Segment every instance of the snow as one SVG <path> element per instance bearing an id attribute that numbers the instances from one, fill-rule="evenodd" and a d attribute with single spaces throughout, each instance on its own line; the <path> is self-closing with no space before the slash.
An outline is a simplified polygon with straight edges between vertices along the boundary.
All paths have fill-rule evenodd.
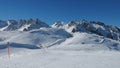
<path id="1" fill-rule="evenodd" d="M 50 26 L 53 28 L 62 28 L 64 25 L 62 21 L 59 21 L 55 22 L 56 23 Z"/>
<path id="2" fill-rule="evenodd" d="M 120 53 L 118 52 L 110 51 L 112 52 L 105 51 L 107 52 L 101 51 L 97 52 L 93 52 L 77 51 L 72 51 L 56 50 L 47 49 L 45 50 L 41 49 L 35 50 L 24 50 L 24 49 L 21 51 L 16 53 L 12 53 L 11 56 L 10 61 L 7 56 L 8 55 L 4 55 L 0 56 L 0 62 L 1 60 L 0 67 L 1 68 L 97 68 L 95 67 L 100 68 L 118 68 L 120 67 L 119 62 L 120 64 L 119 58 L 120 60 Z"/>
<path id="3" fill-rule="evenodd" d="M 119 62 L 120 56 L 120 42 L 115 40 L 114 40 L 101 36 L 91 33 L 87 33 L 86 31 L 80 32 L 71 33 L 72 29 L 75 28 L 75 22 L 71 23 L 71 27 L 68 26 L 68 24 L 64 25 L 62 25 L 60 24 L 62 23 L 56 24 L 61 26 L 59 27 L 61 28 L 47 28 L 47 25 L 44 23 L 42 23 L 42 25 L 32 24 L 23 25 L 16 31 L 1 31 L 0 34 L 0 68 L 119 68 L 120 66 L 120 60 Z M 7 47 L 7 42 L 11 43 L 10 44 L 10 59 L 8 58 Z M 101 26 L 97 25 L 92 25 L 96 28 L 100 28 L 104 30 L 105 29 Z M 23 31 L 25 27 L 30 29 L 30 31 Z M 11 26 L 14 27 L 18 26 L 18 24 L 16 25 L 14 21 L 13 24 L 15 24 Z M 84 30 L 84 27 L 80 26 L 81 29 Z M 5 30 L 8 26 L 4 28 Z M 44 27 L 40 27 L 43 25 Z M 11 25 L 10 22 L 9 25 Z M 74 25 L 73 27 L 72 24 Z"/>
<path id="4" fill-rule="evenodd" d="M 43 22 L 38 19 L 30 19 L 28 20 L 17 20 L 19 21 L 15 20 L 1 21 L 0 22 L 0 31 L 24 31 L 26 28 L 27 31 L 35 29 L 38 29 L 43 27 L 50 28 L 50 26 Z"/>
<path id="5" fill-rule="evenodd" d="M 75 33 L 72 35 L 74 36 L 68 39 L 64 41 L 66 42 L 62 42 L 60 45 L 52 47 L 52 48 L 57 49 L 71 50 L 84 51 L 97 51 L 101 50 L 105 51 L 114 50 L 119 50 L 120 48 L 120 42 L 108 39 L 109 38 L 104 38 L 104 37 L 93 34 L 83 33 Z"/>
<path id="6" fill-rule="evenodd" d="M 118 68 L 120 67 L 119 62 L 120 64 L 119 58 L 120 60 L 120 52 L 116 50 L 109 48 L 115 47 L 111 45 L 119 42 L 112 40 L 93 34 L 81 33 L 77 33 L 73 34 L 73 37 L 69 37 L 70 34 L 69 34 L 61 29 L 54 29 L 42 28 L 38 30 L 34 30 L 26 32 L 15 32 L 17 31 L 9 32 L 2 32 L 0 33 L 0 37 L 1 37 L 5 38 L 3 42 L 2 39 L 0 45 L 1 47 L 3 43 L 5 45 L 6 42 L 5 41 L 15 42 L 14 43 L 10 43 L 11 47 L 10 48 L 10 53 L 11 53 L 10 58 L 9 60 L 7 53 L 7 48 L 1 49 L 0 50 L 0 68 L 97 68 Z M 51 43 L 49 45 L 50 47 L 45 46 L 44 48 L 38 49 L 40 48 L 34 49 L 28 49 L 28 46 L 34 45 L 33 46 L 37 45 L 38 41 L 37 43 L 38 40 L 40 43 L 48 45 L 47 43 Z M 9 34 L 5 36 L 4 35 L 4 34 Z M 48 40 L 44 38 L 46 38 L 47 36 Z M 110 47 L 106 46 L 108 45 L 112 47 Z M 60 33 L 57 32 L 59 31 Z M 55 37 L 56 39 L 53 38 Z M 35 39 L 38 38 L 40 39 Z M 62 31 L 62 35 L 61 33 Z M 12 37 L 9 37 L 10 36 Z M 68 37 L 70 38 L 67 38 Z"/>
<path id="7" fill-rule="evenodd" d="M 104 27 L 97 24 L 90 24 L 97 29 L 100 28 L 103 30 L 105 30 L 105 28 Z"/>
<path id="8" fill-rule="evenodd" d="M 18 31 L 23 31 L 23 30 L 28 28 L 29 26 L 30 28 L 30 24 L 26 25 L 25 25 L 18 29 Z"/>
<path id="9" fill-rule="evenodd" d="M 43 28 L 45 29 L 38 29 L 25 32 L 17 31 L 3 31 L 0 33 L 0 37 L 1 41 L 0 42 L 0 46 L 1 48 L 5 48 L 8 41 L 9 42 L 13 45 L 10 46 L 17 47 L 29 48 L 33 48 L 33 49 L 38 47 L 38 45 L 43 44 L 45 45 L 43 46 L 49 46 L 47 47 L 57 44 L 59 44 L 65 40 L 67 40 L 65 39 L 73 36 L 64 30 L 62 29 L 58 29 L 50 28 L 52 29 L 48 28 Z"/>

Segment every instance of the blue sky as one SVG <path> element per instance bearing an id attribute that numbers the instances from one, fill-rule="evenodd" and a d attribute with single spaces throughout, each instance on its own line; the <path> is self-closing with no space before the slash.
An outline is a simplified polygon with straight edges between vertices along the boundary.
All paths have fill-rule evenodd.
<path id="1" fill-rule="evenodd" d="M 72 20 L 80 20 L 85 19 L 89 21 L 92 20 L 105 22 L 107 24 L 111 25 L 120 26 L 120 0 L 0 0 L 0 19 L 6 20 L 10 19 L 14 19 L 18 20 L 21 19 L 38 18 L 43 21 L 49 24 L 53 24 L 55 21 L 60 20 L 66 22 L 68 22 Z"/>

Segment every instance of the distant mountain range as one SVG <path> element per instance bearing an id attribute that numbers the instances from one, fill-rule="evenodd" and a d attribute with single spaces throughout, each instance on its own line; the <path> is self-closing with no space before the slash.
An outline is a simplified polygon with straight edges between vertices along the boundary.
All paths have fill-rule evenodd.
<path id="1" fill-rule="evenodd" d="M 12 20 L 4 21 L 0 20 L 0 31 L 29 31 L 35 29 L 39 29 L 44 27 L 45 28 L 50 28 L 63 29 L 70 33 L 83 32 L 91 34 L 96 34 L 104 37 L 111 38 L 111 39 L 120 41 L 120 28 L 115 26 L 106 25 L 105 23 L 101 22 L 97 21 L 99 22 L 94 21 L 90 21 L 88 22 L 87 20 L 77 21 L 74 20 L 69 22 L 66 24 L 65 25 L 62 21 L 58 21 L 56 22 L 51 26 L 49 25 L 44 22 L 43 22 L 38 19 L 37 19 L 21 20 L 23 19 L 16 21 L 17 20 Z"/>
<path id="2" fill-rule="evenodd" d="M 106 25 L 102 22 L 97 21 L 99 22 L 91 21 L 89 22 L 85 20 L 81 20 L 83 21 L 71 21 L 67 24 L 63 24 L 65 23 L 59 21 L 52 25 L 52 28 L 60 28 L 64 29 L 69 32 L 75 33 L 76 32 L 83 32 L 96 34 L 104 37 L 110 38 L 115 40 L 119 40 L 120 42 L 120 28 L 115 26 Z"/>
<path id="3" fill-rule="evenodd" d="M 49 28 L 50 26 L 43 22 L 38 19 L 35 19 L 23 20 L 22 19 L 18 21 L 14 20 L 2 21 L 1 19 L 0 24 L 0 30 L 3 31 L 29 31 L 33 29 L 40 29 L 38 28 L 44 27 Z"/>

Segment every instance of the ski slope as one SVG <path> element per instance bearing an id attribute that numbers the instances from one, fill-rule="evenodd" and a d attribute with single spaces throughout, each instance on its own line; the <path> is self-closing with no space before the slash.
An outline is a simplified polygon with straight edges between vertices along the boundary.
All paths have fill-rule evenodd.
<path id="1" fill-rule="evenodd" d="M 78 51 L 74 51 L 60 50 L 44 49 L 31 50 L 27 49 L 22 49 L 22 51 L 17 52 L 17 53 L 13 50 L 11 54 L 11 58 L 9 60 L 6 54 L 4 55 L 0 55 L 0 68 L 97 68 L 95 67 L 100 68 L 119 68 L 120 66 L 119 62 L 120 64 L 119 58 L 120 60 L 120 54 L 119 52 L 111 51 L 112 52 L 108 51 L 102 51 L 94 52 Z"/>
<path id="2" fill-rule="evenodd" d="M 54 49 L 60 49 L 69 50 L 84 51 L 109 51 L 116 50 L 120 50 L 120 42 L 118 41 L 113 40 L 106 38 L 104 38 L 104 37 L 93 34 L 83 33 L 75 33 L 72 35 L 74 36 L 67 39 L 59 45 L 57 46 L 51 47 Z"/>
<path id="3" fill-rule="evenodd" d="M 95 34 L 91 34 L 80 32 L 82 33 L 77 33 L 77 32 L 73 34 L 66 31 L 62 29 L 50 28 L 40 28 L 42 29 L 38 29 L 25 32 L 17 31 L 1 31 L 0 34 L 0 68 L 119 68 L 120 66 L 120 51 L 119 53 L 120 47 L 120 42 L 107 38 L 102 37 Z M 10 42 L 10 59 L 8 58 L 7 47 L 7 42 Z M 41 43 L 44 47 L 42 48 L 38 47 Z"/>
<path id="4" fill-rule="evenodd" d="M 45 46 L 49 47 L 50 46 L 57 44 L 59 44 L 65 40 L 67 40 L 65 39 L 73 36 L 64 30 L 62 29 L 54 29 L 50 28 L 52 29 L 48 28 L 50 29 L 46 28 L 41 28 L 43 29 L 32 30 L 27 32 L 15 31 L 2 31 L 0 34 L 0 40 L 1 38 L 0 43 L 0 49 L 6 48 L 7 46 L 7 42 L 10 42 L 12 47 L 23 48 L 28 48 L 32 49 L 39 48 L 39 45 L 42 44 Z"/>

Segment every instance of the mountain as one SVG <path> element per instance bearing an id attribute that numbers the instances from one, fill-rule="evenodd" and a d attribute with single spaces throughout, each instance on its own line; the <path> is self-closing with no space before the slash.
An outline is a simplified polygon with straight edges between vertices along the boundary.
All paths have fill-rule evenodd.
<path id="1" fill-rule="evenodd" d="M 53 28 L 62 28 L 64 25 L 65 24 L 61 21 L 56 21 L 58 22 L 54 22 L 56 23 L 51 26 Z"/>
<path id="2" fill-rule="evenodd" d="M 89 22 L 85 20 L 81 20 L 83 21 L 71 21 L 67 24 L 61 26 L 61 28 L 65 29 L 66 31 L 74 33 L 79 32 L 83 32 L 90 33 L 91 35 L 91 33 L 99 35 L 107 38 L 111 38 L 111 39 L 120 41 L 120 28 L 119 28 L 115 26 L 106 25 L 102 22 L 97 21 L 99 22 L 91 21 Z M 57 23 L 56 26 L 57 28 Z"/>
<path id="3" fill-rule="evenodd" d="M 61 21 L 57 21 L 56 23 L 51 26 L 50 26 L 43 22 L 38 19 L 34 19 L 24 20 L 20 19 L 22 20 L 16 21 L 17 20 L 0 21 L 1 26 L 0 27 L 1 32 L 0 33 L 0 49 L 6 48 L 7 45 L 5 44 L 10 41 L 13 47 L 33 48 L 37 48 L 37 45 L 42 44 L 43 44 L 48 47 L 50 47 L 54 45 L 64 46 L 65 45 L 70 46 L 68 45 L 73 45 L 77 46 L 79 50 L 79 47 L 81 51 L 81 46 L 84 45 L 85 45 L 88 49 L 93 50 L 90 48 L 95 47 L 95 49 L 102 47 L 104 50 L 104 48 L 116 50 L 120 50 L 119 46 L 120 46 L 119 42 L 120 40 L 120 28 L 119 28 L 115 26 L 111 26 L 103 24 L 105 23 L 92 21 L 89 22 L 85 20 L 79 21 L 74 20 L 69 22 L 70 23 L 65 24 Z M 68 42 L 72 41 L 71 42 L 71 43 Z M 68 43 L 70 44 L 65 44 Z M 107 39 L 108 38 L 110 39 Z M 96 46 L 97 45 L 99 46 Z"/>
<path id="4" fill-rule="evenodd" d="M 106 25 L 102 22 L 98 21 L 98 22 L 93 21 L 89 21 L 88 23 L 88 21 L 83 19 L 84 20 L 80 21 L 75 20 L 71 21 L 66 24 L 65 24 L 61 21 L 54 22 L 56 23 L 54 24 L 51 26 L 50 26 L 43 22 L 38 19 L 30 19 L 26 20 L 20 19 L 22 20 L 12 20 L 4 21 L 0 20 L 0 31 L 29 31 L 34 29 L 47 28 L 56 28 L 63 29 L 70 33 L 81 32 L 91 33 L 99 35 L 107 38 L 111 38 L 111 39 L 120 41 L 120 28 L 115 26 Z"/>
<path id="5" fill-rule="evenodd" d="M 0 30 L 3 31 L 29 31 L 33 29 L 39 29 L 43 27 L 49 28 L 50 26 L 43 22 L 38 19 L 35 19 L 23 20 L 22 19 L 18 21 L 14 20 L 2 21 L 0 21 Z"/>
<path id="6" fill-rule="evenodd" d="M 23 20 L 22 19 L 18 21 L 16 20 L 12 20 L 4 21 L 0 20 L 0 59 L 1 63 L 0 68 L 82 68 L 97 68 L 95 67 L 102 68 L 118 68 L 120 67 L 119 63 L 120 63 L 119 59 L 120 55 L 119 50 L 120 52 L 120 35 L 119 37 L 120 32 L 120 28 L 113 26 L 105 25 L 104 23 L 100 22 L 91 21 L 89 22 L 85 20 L 79 21 L 73 20 L 66 24 L 60 21 L 54 22 L 56 23 L 51 26 L 50 26 L 43 22 L 38 19 L 35 19 Z"/>
<path id="7" fill-rule="evenodd" d="M 60 21 L 57 21 L 54 25 L 50 26 L 43 22 L 37 19 L 33 20 L 34 19 L 31 19 L 27 20 L 18 20 L 20 21 L 12 20 L 4 21 L 0 20 L 0 59 L 1 63 L 0 64 L 0 68 L 97 68 L 95 67 L 102 68 L 119 68 L 120 66 L 120 60 L 119 62 L 120 56 L 120 47 L 119 34 L 120 28 L 113 26 L 105 25 L 104 23 L 91 21 L 89 22 L 85 20 L 81 21 L 77 21 L 75 20 L 70 22 L 66 24 Z"/>

